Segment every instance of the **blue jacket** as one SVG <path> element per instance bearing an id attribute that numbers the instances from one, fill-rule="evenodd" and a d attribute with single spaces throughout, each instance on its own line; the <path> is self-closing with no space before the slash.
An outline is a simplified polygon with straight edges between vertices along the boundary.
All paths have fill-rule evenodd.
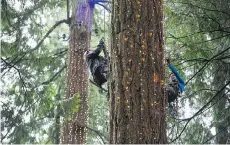
<path id="1" fill-rule="evenodd" d="M 184 90 L 185 86 L 185 84 L 184 79 L 180 76 L 175 67 L 171 64 L 169 64 L 169 67 L 173 73 L 176 77 L 177 78 L 180 91 L 181 94 Z"/>

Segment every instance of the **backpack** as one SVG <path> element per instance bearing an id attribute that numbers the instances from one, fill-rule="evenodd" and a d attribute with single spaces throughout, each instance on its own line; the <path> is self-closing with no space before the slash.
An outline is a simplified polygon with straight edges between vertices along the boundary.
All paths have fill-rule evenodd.
<path id="1" fill-rule="evenodd" d="M 169 107 L 170 114 L 174 117 L 178 116 L 178 96 L 180 92 L 179 89 L 179 85 L 177 81 L 172 81 L 172 82 L 168 84 L 167 89 L 167 95 L 168 99 Z"/>
<path id="2" fill-rule="evenodd" d="M 177 81 L 172 81 L 174 82 L 170 82 L 167 87 L 167 91 L 168 103 L 175 102 L 173 101 L 177 100 L 177 98 L 179 94 L 179 86 Z"/>

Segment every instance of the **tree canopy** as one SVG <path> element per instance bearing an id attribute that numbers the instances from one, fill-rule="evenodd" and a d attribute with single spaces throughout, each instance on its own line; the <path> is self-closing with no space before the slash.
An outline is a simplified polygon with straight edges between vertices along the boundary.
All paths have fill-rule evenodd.
<path id="1" fill-rule="evenodd" d="M 80 100 L 76 98 L 70 101 L 66 99 L 67 55 L 69 44 L 70 26 L 68 18 L 72 1 L 69 1 L 69 6 L 66 5 L 68 1 L 58 0 L 11 0 L 13 1 L 1 0 L 1 102 L 1 142 L 19 144 L 27 143 L 50 144 L 58 143 L 60 130 L 61 121 L 65 118 L 70 118 L 69 113 L 77 111 Z M 165 55 L 170 58 L 172 62 L 186 81 L 186 86 L 184 94 L 179 100 L 179 116 L 175 119 L 167 112 L 167 134 L 169 143 L 230 143 L 230 70 L 230 5 L 229 0 L 223 0 L 219 1 L 213 0 L 164 0 L 164 41 Z M 88 114 L 89 112 L 87 143 L 109 143 L 109 133 L 108 129 L 109 119 L 109 104 L 107 96 L 107 92 L 101 92 L 98 87 L 90 82 L 89 89 Z M 103 7 L 97 5 L 94 12 L 91 42 L 91 49 L 95 49 L 101 37 L 105 36 L 107 48 L 111 46 L 111 13 Z M 166 74 L 165 78 L 167 83 L 168 75 L 170 72 L 167 66 L 165 65 Z M 108 9 L 111 9 L 113 2 L 109 2 Z"/>

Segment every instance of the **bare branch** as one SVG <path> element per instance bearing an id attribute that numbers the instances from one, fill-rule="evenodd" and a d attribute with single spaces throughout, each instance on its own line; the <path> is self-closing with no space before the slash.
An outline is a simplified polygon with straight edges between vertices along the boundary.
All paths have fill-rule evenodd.
<path id="1" fill-rule="evenodd" d="M 222 29 L 225 29 L 230 28 L 230 27 L 226 27 L 226 28 L 217 29 L 215 30 L 205 31 L 203 30 L 189 34 L 185 36 L 183 36 L 177 37 L 170 33 L 168 34 L 171 36 L 166 38 L 180 39 L 190 37 L 194 35 L 202 33 L 200 34 L 204 33 L 208 33 L 219 32 L 224 32 L 229 33 L 229 31 L 225 31 Z"/>
<path id="2" fill-rule="evenodd" d="M 179 3 L 188 5 L 199 8 L 200 9 L 202 9 L 208 11 L 217 12 L 222 13 L 230 17 L 230 14 L 224 11 L 216 10 L 218 9 L 215 10 L 206 8 L 196 5 L 190 3 L 180 2 L 176 2 L 174 3 Z"/>
<path id="3" fill-rule="evenodd" d="M 176 120 L 183 121 L 187 121 L 186 125 L 184 127 L 180 133 L 176 138 L 171 141 L 171 143 L 177 140 L 182 134 L 190 121 L 197 116 L 203 113 L 203 110 L 216 98 L 219 94 L 221 92 L 230 84 L 230 81 L 228 81 L 214 96 L 200 109 L 195 113 L 192 117 L 184 119 L 178 119 Z M 221 97 L 222 98 L 225 94 Z"/>
<path id="4" fill-rule="evenodd" d="M 205 89 L 200 89 L 195 91 L 191 94 L 190 94 L 187 96 L 185 97 L 188 98 L 191 96 L 194 96 L 196 93 L 204 91 L 208 91 L 212 92 L 210 91 L 214 92 L 218 92 L 220 90 L 215 90 L 207 88 L 203 88 Z M 182 99 L 183 99 L 183 98 L 182 97 Z"/>
<path id="5" fill-rule="evenodd" d="M 69 49 L 64 49 L 64 50 L 54 54 L 52 55 L 55 56 L 62 55 L 62 54 L 67 52 L 68 50 Z"/>
<path id="6" fill-rule="evenodd" d="M 111 9 L 109 8 L 105 5 L 99 3 L 97 4 L 101 6 L 109 12 L 111 13 Z"/>
<path id="7" fill-rule="evenodd" d="M 2 58 L 1 59 L 2 61 L 9 66 L 12 67 L 18 72 L 20 80 L 21 80 L 23 87 L 23 88 L 25 92 L 26 95 L 27 93 L 26 86 L 24 81 L 21 75 L 21 73 L 18 68 L 17 68 L 14 66 L 13 66 Z"/>
<path id="8" fill-rule="evenodd" d="M 225 49 L 219 53 L 213 56 L 212 58 L 208 59 L 208 61 L 202 66 L 204 67 L 202 67 L 189 79 L 185 84 L 185 85 L 189 84 L 187 83 L 192 80 L 195 76 L 205 68 L 208 63 L 217 57 L 230 49 L 230 47 L 229 47 Z"/>
<path id="9" fill-rule="evenodd" d="M 71 18 L 70 17 L 70 11 L 69 4 L 69 0 L 66 1 L 67 9 L 67 16 L 68 24 L 70 25 Z"/>
<path id="10" fill-rule="evenodd" d="M 103 138 L 105 138 L 108 142 L 108 138 L 99 131 L 94 129 L 87 126 L 85 126 L 86 128 L 96 133 L 101 139 L 104 144 L 106 144 L 106 143 Z"/>
<path id="11" fill-rule="evenodd" d="M 176 65 L 180 65 L 186 62 L 190 62 L 197 61 L 205 62 L 210 61 L 209 59 L 205 58 L 193 58 L 195 59 L 190 59 L 182 60 L 181 58 L 181 61 L 184 61 Z M 230 58 L 230 55 L 225 55 L 227 56 L 223 56 L 213 59 L 214 60 L 221 60 L 225 59 Z"/>
<path id="12" fill-rule="evenodd" d="M 221 128 L 223 129 L 208 139 L 204 142 L 201 144 L 205 144 L 213 138 L 217 136 L 219 134 L 223 132 L 225 128 L 226 129 L 230 124 L 230 122 L 223 128 Z"/>
<path id="13" fill-rule="evenodd" d="M 222 36 L 216 37 L 214 38 L 209 40 L 197 42 L 198 43 L 192 43 L 195 44 L 199 44 L 208 42 L 219 39 L 223 38 L 230 35 L 230 34 L 227 34 Z"/>
<path id="14" fill-rule="evenodd" d="M 54 75 L 53 77 L 52 77 L 48 80 L 42 83 L 42 85 L 46 85 L 50 83 L 56 79 L 57 77 L 67 66 L 66 65 L 64 66 L 55 74 Z"/>
<path id="15" fill-rule="evenodd" d="M 69 21 L 65 19 L 66 20 L 61 20 L 54 24 L 50 29 L 45 35 L 38 43 L 34 48 L 26 52 L 23 52 L 23 55 L 18 59 L 14 62 L 12 61 L 9 63 L 12 64 L 13 62 L 13 64 L 9 69 L 16 65 L 18 63 L 22 61 L 25 56 L 29 53 L 31 53 L 39 48 L 40 46 L 49 35 L 55 28 L 64 23 L 66 23 Z"/>

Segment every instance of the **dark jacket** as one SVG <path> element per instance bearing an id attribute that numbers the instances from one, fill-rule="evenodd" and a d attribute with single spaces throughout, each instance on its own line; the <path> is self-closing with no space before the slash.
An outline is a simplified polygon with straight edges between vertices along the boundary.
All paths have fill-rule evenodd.
<path id="1" fill-rule="evenodd" d="M 99 66 L 107 65 L 107 61 L 104 57 L 100 56 L 99 55 L 102 50 L 103 50 L 104 46 L 104 42 L 101 40 L 98 45 L 96 49 L 88 53 L 86 57 L 87 64 L 89 68 L 91 73 L 93 74 L 91 75 L 94 75 L 96 70 Z"/>

